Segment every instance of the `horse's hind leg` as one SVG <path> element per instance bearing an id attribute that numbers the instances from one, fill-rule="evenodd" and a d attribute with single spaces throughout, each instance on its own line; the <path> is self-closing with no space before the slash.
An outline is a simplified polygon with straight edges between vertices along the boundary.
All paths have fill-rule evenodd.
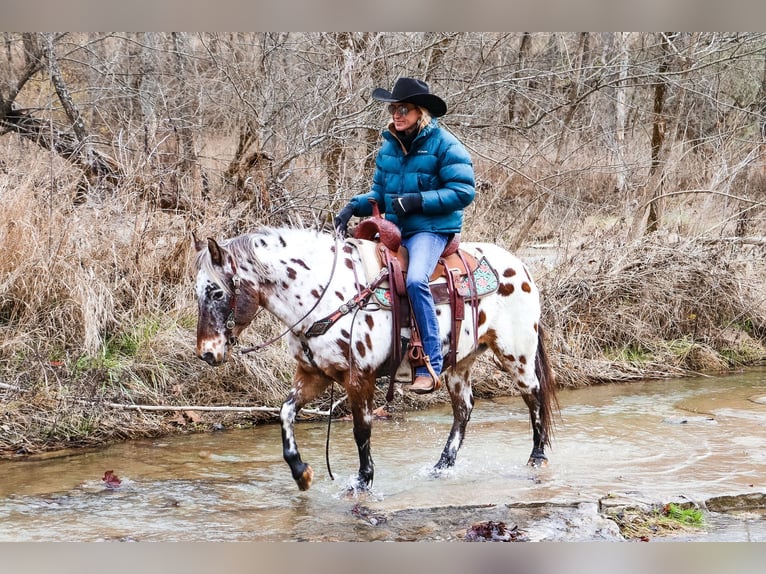
<path id="1" fill-rule="evenodd" d="M 493 351 L 506 372 L 513 378 L 529 411 L 533 437 L 533 448 L 527 463 L 531 466 L 546 466 L 548 458 L 545 454 L 545 447 L 550 444 L 553 421 L 553 410 L 556 404 L 554 381 L 542 341 L 542 334 L 538 331 L 535 337 L 527 337 L 523 344 L 519 340 L 513 349 L 499 341 L 494 342 Z"/>
<path id="2" fill-rule="evenodd" d="M 450 370 L 446 373 L 448 391 L 450 396 L 453 412 L 453 422 L 447 442 L 435 467 L 436 471 L 454 466 L 458 451 L 463 441 L 467 424 L 470 419 L 474 404 L 473 394 L 469 378 L 469 370 L 467 365 L 459 364 L 457 373 Z"/>
<path id="3" fill-rule="evenodd" d="M 294 386 L 281 408 L 280 415 L 284 459 L 290 468 L 292 475 L 300 490 L 306 490 L 310 488 L 313 478 L 313 470 L 310 465 L 302 461 L 295 439 L 294 430 L 295 417 L 302 407 L 315 398 L 331 384 L 331 380 L 316 372 L 310 372 L 299 366 L 294 378 Z"/>
<path id="4" fill-rule="evenodd" d="M 541 410 L 542 404 L 541 390 L 539 384 L 532 389 L 528 388 L 522 388 L 522 397 L 529 410 L 531 424 L 533 435 L 533 448 L 527 463 L 530 466 L 539 467 L 547 465 L 548 460 L 545 454 L 545 447 L 549 440 L 546 429 L 543 424 L 543 415 Z"/>

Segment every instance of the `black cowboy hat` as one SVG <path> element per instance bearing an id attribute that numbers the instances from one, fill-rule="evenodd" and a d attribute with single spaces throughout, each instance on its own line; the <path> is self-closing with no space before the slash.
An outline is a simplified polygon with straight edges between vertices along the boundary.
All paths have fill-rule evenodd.
<path id="1" fill-rule="evenodd" d="M 407 77 L 402 77 L 397 80 L 391 92 L 381 88 L 376 88 L 372 93 L 372 97 L 377 100 L 387 102 L 405 102 L 410 103 L 427 108 L 433 117 L 438 117 L 442 116 L 446 113 L 447 109 L 446 103 L 439 97 L 431 93 L 427 84 L 420 80 Z"/>

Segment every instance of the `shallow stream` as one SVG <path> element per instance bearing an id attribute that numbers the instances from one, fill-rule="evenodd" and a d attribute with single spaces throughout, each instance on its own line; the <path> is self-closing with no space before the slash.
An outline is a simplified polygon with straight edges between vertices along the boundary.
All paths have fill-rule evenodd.
<path id="1" fill-rule="evenodd" d="M 41 460 L 0 461 L 0 541 L 90 541 L 101 540 L 176 541 L 279 541 L 464 540 L 473 523 L 502 523 L 525 540 L 621 540 L 618 528 L 602 513 L 603 501 L 623 498 L 652 504 L 683 500 L 699 503 L 730 501 L 706 512 L 705 526 L 680 539 L 766 541 L 766 521 L 763 510 L 766 488 L 766 370 L 753 370 L 738 375 L 599 386 L 559 392 L 561 411 L 548 468 L 530 469 L 525 464 L 532 446 L 527 410 L 520 398 L 478 400 L 455 468 L 435 477 L 431 474 L 448 434 L 452 418 L 448 403 L 426 411 L 396 412 L 391 419 L 375 421 L 371 445 L 377 473 L 371 493 L 349 495 L 346 490 L 358 468 L 350 421 L 332 422 L 329 457 L 335 480 L 330 478 L 325 463 L 326 422 L 298 423 L 295 434 L 304 459 L 315 468 L 314 484 L 309 491 L 299 492 L 282 457 L 279 425 L 123 443 L 102 449 Z M 102 478 L 111 469 L 122 481 L 118 488 L 108 488 Z"/>

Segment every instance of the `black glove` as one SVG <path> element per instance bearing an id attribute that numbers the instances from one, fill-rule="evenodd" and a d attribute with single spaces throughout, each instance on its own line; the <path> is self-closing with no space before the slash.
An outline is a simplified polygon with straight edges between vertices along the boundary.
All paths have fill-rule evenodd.
<path id="1" fill-rule="evenodd" d="M 400 196 L 395 196 L 392 200 L 392 208 L 394 212 L 399 218 L 407 215 L 411 215 L 422 211 L 422 198 L 420 193 L 410 193 Z"/>
<path id="2" fill-rule="evenodd" d="M 348 223 L 353 214 L 353 207 L 348 203 L 338 214 L 334 219 L 334 226 L 337 233 L 343 238 L 347 237 L 348 231 Z"/>

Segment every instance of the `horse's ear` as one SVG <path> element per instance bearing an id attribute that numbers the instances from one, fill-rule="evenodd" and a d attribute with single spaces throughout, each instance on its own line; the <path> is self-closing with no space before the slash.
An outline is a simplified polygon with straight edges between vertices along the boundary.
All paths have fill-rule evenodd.
<path id="1" fill-rule="evenodd" d="M 224 257 L 223 252 L 221 248 L 213 238 L 208 238 L 207 241 L 208 250 L 210 254 L 212 263 L 216 266 L 222 267 L 224 262 Z"/>
<path id="2" fill-rule="evenodd" d="M 193 243 L 194 246 L 196 251 L 198 252 L 202 251 L 205 247 L 206 246 L 206 242 L 201 240 L 197 238 L 196 234 L 192 231 L 192 235 Z"/>

